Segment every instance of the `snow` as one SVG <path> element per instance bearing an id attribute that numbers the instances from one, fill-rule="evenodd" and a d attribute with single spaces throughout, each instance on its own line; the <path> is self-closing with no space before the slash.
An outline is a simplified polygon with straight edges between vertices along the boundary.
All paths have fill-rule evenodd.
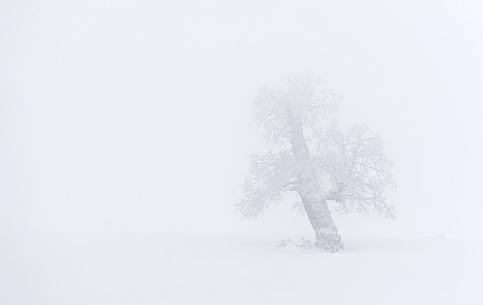
<path id="1" fill-rule="evenodd" d="M 2 252 L 0 281 L 0 304 L 44 304 L 53 305 L 76 304 L 210 304 L 230 305 L 337 304 L 483 304 L 479 289 L 483 273 L 482 262 L 483 247 L 481 243 L 462 241 L 441 236 L 407 237 L 360 235 L 344 236 L 345 248 L 343 252 L 330 254 L 298 247 L 291 243 L 284 247 L 277 247 L 283 235 L 273 234 L 201 234 L 160 234 L 132 233 L 87 235 L 83 234 L 55 234 L 24 238 L 4 238 L 2 243 L 10 247 Z"/>
<path id="2" fill-rule="evenodd" d="M 483 250 L 483 202 L 481 198 L 483 103 L 482 77 L 483 63 L 481 1 L 355 1 L 132 1 L 5 1 L 0 1 L 0 169 L 0 305 L 192 305 L 269 305 L 302 304 L 413 305 L 482 304 Z M 288 73 L 309 71 L 322 74 L 340 102 L 338 111 L 343 127 L 363 120 L 384 139 L 398 186 L 387 200 L 396 207 L 396 221 L 369 219 L 362 223 L 347 217 L 334 219 L 345 246 L 344 252 L 328 254 L 295 246 L 300 238 L 314 240 L 307 219 L 291 213 L 283 218 L 274 205 L 258 222 L 239 225 L 233 207 L 240 199 L 241 185 L 251 152 L 261 151 L 264 143 L 250 123 L 251 106 L 258 87 Z M 298 199 L 289 198 L 283 208 L 290 209 Z M 295 241 L 284 247 L 276 247 L 287 238 Z"/>

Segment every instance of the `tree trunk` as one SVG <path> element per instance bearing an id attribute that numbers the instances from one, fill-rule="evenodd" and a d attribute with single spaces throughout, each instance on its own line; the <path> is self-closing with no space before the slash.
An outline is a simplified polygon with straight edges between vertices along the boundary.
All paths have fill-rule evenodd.
<path id="1" fill-rule="evenodd" d="M 333 252 L 341 250 L 343 246 L 339 235 L 333 221 L 326 201 L 322 195 L 322 188 L 319 179 L 317 170 L 311 159 L 310 152 L 304 136 L 302 126 L 293 121 L 291 127 L 291 141 L 292 151 L 296 160 L 298 161 L 300 168 L 298 179 L 299 182 L 298 191 L 309 220 L 315 233 L 315 246 L 324 250 Z"/>
<path id="2" fill-rule="evenodd" d="M 330 211 L 325 200 L 315 199 L 309 194 L 300 194 L 304 208 L 315 234 L 315 246 L 330 252 L 335 252 L 341 250 L 343 247 L 341 240 L 331 216 Z"/>

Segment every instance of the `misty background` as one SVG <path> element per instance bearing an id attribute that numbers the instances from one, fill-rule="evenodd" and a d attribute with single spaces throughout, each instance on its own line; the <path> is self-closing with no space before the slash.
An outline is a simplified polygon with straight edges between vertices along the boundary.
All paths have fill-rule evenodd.
<path id="1" fill-rule="evenodd" d="M 291 73 L 310 72 L 321 75 L 329 88 L 338 94 L 340 120 L 347 123 L 365 122 L 385 140 L 387 155 L 393 160 L 395 180 L 399 186 L 389 194 L 399 217 L 395 220 L 377 220 L 374 230 L 395 230 L 411 234 L 432 235 L 436 234 L 481 239 L 483 210 L 481 190 L 483 123 L 482 75 L 483 67 L 482 4 L 478 1 L 237 1 L 1 1 L 0 9 L 0 230 L 4 238 L 18 242 L 27 237 L 57 234 L 123 234 L 127 232 L 193 233 L 208 232 L 280 232 L 292 235 L 293 228 L 308 227 L 303 217 L 292 215 L 290 204 L 281 205 L 255 223 L 241 219 L 233 206 L 241 197 L 240 186 L 247 168 L 249 156 L 263 144 L 261 132 L 252 125 L 251 114 L 254 98 L 260 86 L 270 84 Z M 341 217 L 335 219 L 344 232 L 358 232 L 374 221 L 351 227 L 351 217 Z"/>

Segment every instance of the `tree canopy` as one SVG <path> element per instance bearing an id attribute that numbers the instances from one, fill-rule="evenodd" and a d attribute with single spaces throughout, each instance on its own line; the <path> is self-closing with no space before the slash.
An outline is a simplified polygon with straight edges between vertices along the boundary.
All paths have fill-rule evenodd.
<path id="1" fill-rule="evenodd" d="M 385 157 L 382 140 L 377 136 L 370 133 L 366 125 L 360 124 L 354 126 L 345 131 L 337 126 L 335 112 L 336 104 L 330 91 L 326 89 L 321 79 L 308 75 L 290 77 L 275 86 L 262 88 L 256 101 L 255 122 L 264 130 L 270 146 L 266 153 L 252 156 L 251 163 L 244 185 L 244 198 L 238 206 L 244 216 L 255 217 L 264 211 L 272 203 L 280 200 L 285 192 L 299 191 L 305 182 L 300 180 L 301 174 L 311 168 L 316 168 L 322 199 L 338 203 L 331 206 L 333 210 L 343 213 L 357 212 L 367 214 L 374 214 L 391 217 L 395 215 L 393 208 L 386 200 L 386 191 L 392 183 L 390 162 Z M 302 128 L 305 143 L 309 146 L 310 157 L 304 161 L 296 160 L 293 151 L 289 145 L 294 128 Z"/>

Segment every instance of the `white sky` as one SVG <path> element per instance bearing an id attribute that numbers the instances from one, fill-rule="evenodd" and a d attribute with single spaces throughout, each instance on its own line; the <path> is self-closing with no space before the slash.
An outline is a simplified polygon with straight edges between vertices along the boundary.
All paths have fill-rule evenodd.
<path id="1" fill-rule="evenodd" d="M 185 230 L 229 227 L 237 217 L 232 207 L 239 197 L 239 188 L 249 154 L 259 143 L 258 135 L 250 124 L 250 107 L 258 87 L 295 71 L 312 71 L 321 74 L 341 97 L 340 116 L 344 122 L 366 122 L 386 140 L 388 152 L 394 162 L 398 187 L 391 196 L 401 214 L 397 222 L 431 232 L 480 237 L 483 200 L 480 194 L 483 146 L 483 101 L 482 97 L 483 45 L 481 14 L 483 7 L 478 1 L 245 1 L 24 1 L 6 1 L 0 3 L 0 216 L 2 231 L 18 233 L 47 230 L 84 231 L 121 230 Z"/>

